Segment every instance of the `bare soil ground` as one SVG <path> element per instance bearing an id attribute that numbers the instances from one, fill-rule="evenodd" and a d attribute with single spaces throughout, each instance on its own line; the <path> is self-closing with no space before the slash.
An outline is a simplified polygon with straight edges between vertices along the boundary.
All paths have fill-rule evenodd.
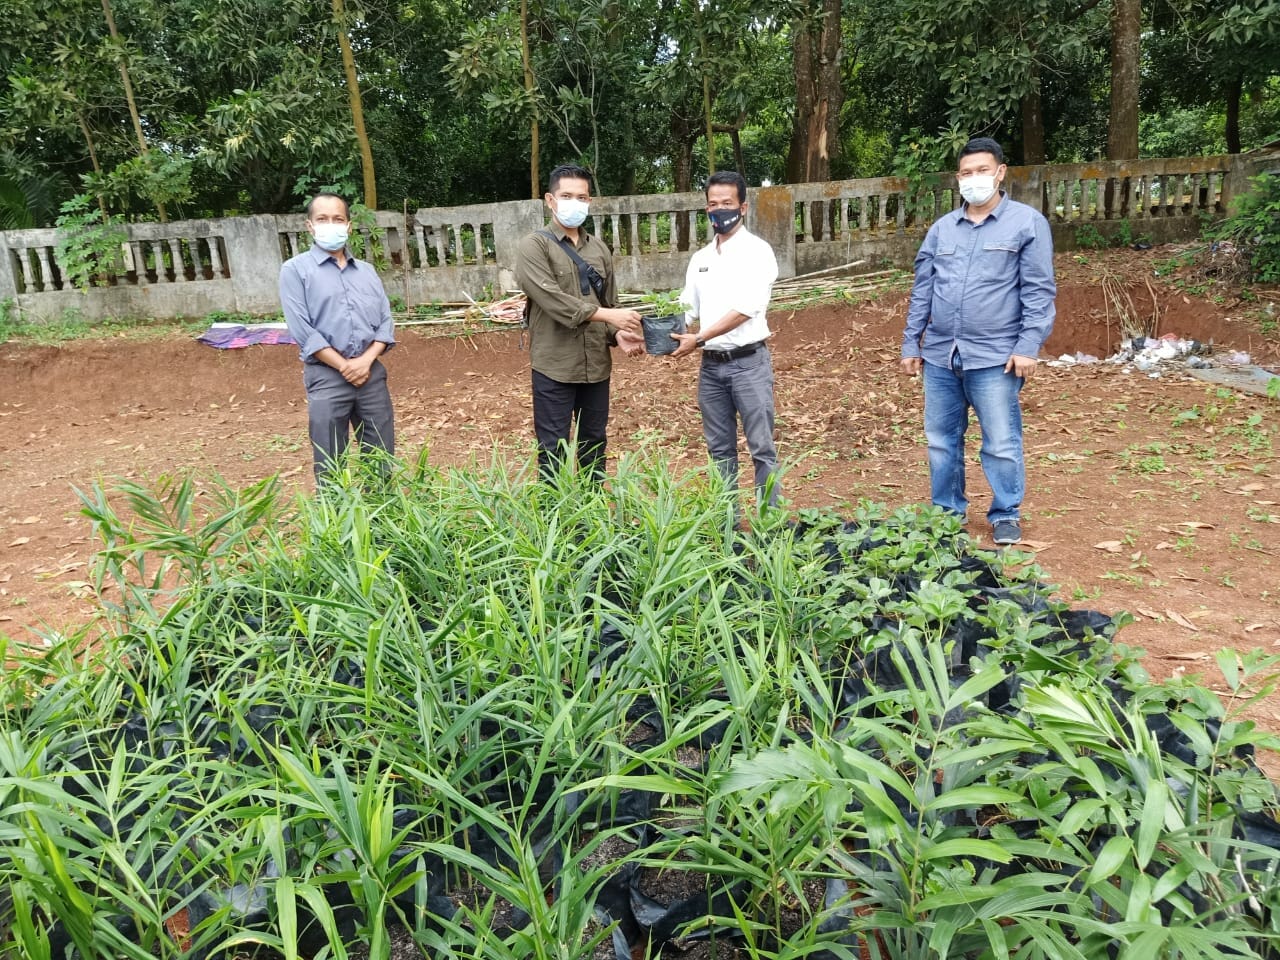
<path id="1" fill-rule="evenodd" d="M 1223 647 L 1280 652 L 1280 583 L 1276 582 L 1280 485 L 1276 448 L 1280 403 L 1169 373 L 1157 380 L 1107 364 L 1057 369 L 1043 366 L 1023 392 L 1029 477 L 1024 533 L 1038 565 L 1072 605 L 1135 615 L 1119 639 L 1148 650 L 1147 668 L 1157 676 L 1203 671 L 1213 680 L 1212 652 Z M 146 341 L 119 337 L 48 347 L 11 343 L 0 346 L 0 629 L 22 643 L 82 623 L 91 615 L 90 569 L 95 546 L 73 490 L 122 477 L 142 481 L 185 470 L 242 485 L 275 473 L 300 490 L 311 485 L 301 378 L 295 349 L 278 345 L 221 352 L 182 338 Z M 773 313 L 780 448 L 790 466 L 783 485 L 793 505 L 847 508 L 863 497 L 895 506 L 928 501 L 919 382 L 899 375 L 897 360 L 906 290 L 898 289 L 860 303 L 833 303 Z M 512 331 L 453 336 L 417 328 L 401 330 L 401 344 L 388 358 L 401 452 L 448 465 L 488 459 L 494 446 L 515 455 L 532 449 L 527 357 Z M 1119 346 L 1121 318 L 1114 292 L 1122 288 L 1132 302 L 1130 321 L 1156 319 L 1158 330 L 1249 352 L 1257 363 L 1274 367 L 1280 347 L 1265 310 L 1277 295 L 1264 289 L 1256 301 L 1189 266 L 1165 276 L 1179 248 L 1059 255 L 1058 323 L 1045 354 L 1082 352 L 1105 357 Z M 614 376 L 611 454 L 646 443 L 659 446 L 677 466 L 702 464 L 705 455 L 695 399 L 696 362 L 618 358 Z M 970 532 L 986 540 L 989 493 L 976 461 L 976 429 L 971 433 Z M 1280 731 L 1280 699 L 1257 719 Z"/>

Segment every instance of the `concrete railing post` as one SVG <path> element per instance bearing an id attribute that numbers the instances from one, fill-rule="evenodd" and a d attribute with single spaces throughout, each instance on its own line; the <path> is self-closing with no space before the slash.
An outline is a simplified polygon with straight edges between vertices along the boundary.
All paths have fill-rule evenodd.
<path id="1" fill-rule="evenodd" d="M 229 270 L 235 296 L 235 309 L 240 312 L 255 314 L 269 314 L 280 310 L 278 280 L 282 260 L 276 216 L 271 215 L 256 215 L 222 220 Z"/>
<path id="2" fill-rule="evenodd" d="M 1230 214 L 1232 201 L 1235 197 L 1248 193 L 1251 187 L 1250 179 L 1264 172 L 1262 163 L 1250 163 L 1243 155 L 1235 154 L 1230 157 L 1228 170 L 1224 177 L 1222 187 L 1222 203 L 1225 211 Z"/>
<path id="3" fill-rule="evenodd" d="M 0 231 L 0 303 L 7 300 L 16 300 L 18 289 L 14 274 L 15 266 L 14 257 L 3 233 Z"/>
<path id="4" fill-rule="evenodd" d="M 755 191 L 750 213 L 749 227 L 751 231 L 766 240 L 773 248 L 778 264 L 780 280 L 796 276 L 795 204 L 793 192 L 788 185 L 761 187 Z"/>

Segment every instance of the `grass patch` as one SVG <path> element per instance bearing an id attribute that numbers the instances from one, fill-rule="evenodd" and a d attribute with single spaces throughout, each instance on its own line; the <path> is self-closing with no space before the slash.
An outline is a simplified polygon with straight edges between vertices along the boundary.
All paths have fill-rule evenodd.
<path id="1" fill-rule="evenodd" d="M 62 316 L 54 320 L 30 321 L 18 318 L 11 308 L 0 314 L 0 343 L 11 342 L 39 345 L 54 345 L 73 341 L 112 338 L 143 340 L 156 340 L 176 336 L 189 337 L 205 331 L 213 320 L 209 318 L 179 318 L 173 319 L 114 317 L 93 321 L 84 319 L 78 311 L 65 311 Z M 265 318 L 254 318 L 245 322 L 260 322 Z"/>

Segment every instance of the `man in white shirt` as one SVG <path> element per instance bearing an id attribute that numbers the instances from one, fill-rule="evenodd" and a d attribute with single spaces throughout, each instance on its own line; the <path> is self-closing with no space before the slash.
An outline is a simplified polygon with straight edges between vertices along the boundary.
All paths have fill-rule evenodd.
<path id="1" fill-rule="evenodd" d="M 738 472 L 737 439 L 739 418 L 754 465 L 758 500 L 776 506 L 779 490 L 775 479 L 777 456 L 774 438 L 774 376 L 767 341 L 770 335 L 765 313 L 778 271 L 776 258 L 769 244 L 745 228 L 747 186 L 742 175 L 727 170 L 711 175 L 706 186 L 707 211 L 715 236 L 714 241 L 696 252 L 688 265 L 682 301 L 698 324 L 697 333 L 671 334 L 680 344 L 673 356 L 679 357 L 701 350 L 698 396 L 708 453 L 731 485 L 736 485 Z"/>

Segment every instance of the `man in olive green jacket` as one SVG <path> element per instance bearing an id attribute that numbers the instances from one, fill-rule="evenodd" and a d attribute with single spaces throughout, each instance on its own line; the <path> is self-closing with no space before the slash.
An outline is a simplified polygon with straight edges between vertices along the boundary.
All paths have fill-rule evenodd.
<path id="1" fill-rule="evenodd" d="M 546 202 L 552 214 L 551 225 L 524 238 L 517 249 L 516 278 L 528 301 L 534 425 L 537 438 L 539 473 L 545 480 L 554 475 L 571 442 L 574 422 L 577 426 L 577 456 L 580 467 L 598 480 L 603 477 L 612 360 L 610 348 L 617 345 L 630 356 L 642 352 L 640 316 L 636 310 L 617 308 L 613 260 L 607 244 L 582 229 L 590 202 L 590 174 L 580 166 L 560 165 L 551 172 Z"/>

